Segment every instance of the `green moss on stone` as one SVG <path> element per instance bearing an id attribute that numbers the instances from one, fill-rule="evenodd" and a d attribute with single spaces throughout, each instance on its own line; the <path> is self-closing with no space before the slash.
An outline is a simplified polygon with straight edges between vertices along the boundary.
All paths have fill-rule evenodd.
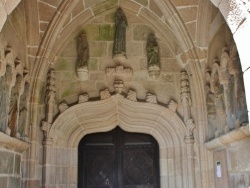
<path id="1" fill-rule="evenodd" d="M 61 98 L 65 98 L 69 96 L 74 95 L 75 91 L 74 88 L 70 87 L 71 88 L 66 88 L 62 93 Z"/>
<path id="2" fill-rule="evenodd" d="M 108 25 L 110 24 L 104 24 L 106 25 L 101 25 L 99 28 L 99 40 L 108 41 L 112 41 L 114 38 L 114 26 Z"/>
<path id="3" fill-rule="evenodd" d="M 61 58 L 63 59 L 61 59 L 56 63 L 55 68 L 57 70 L 66 70 L 70 67 L 68 63 L 65 59 Z"/>
<path id="4" fill-rule="evenodd" d="M 115 31 L 113 24 L 105 24 L 101 25 L 97 24 L 89 24 L 89 25 L 85 27 L 86 35 L 87 33 L 88 40 L 106 41 L 112 41 L 114 38 L 114 29 Z"/>

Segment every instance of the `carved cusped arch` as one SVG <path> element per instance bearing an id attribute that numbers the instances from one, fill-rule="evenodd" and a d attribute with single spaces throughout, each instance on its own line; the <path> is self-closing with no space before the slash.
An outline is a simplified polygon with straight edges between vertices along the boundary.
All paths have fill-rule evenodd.
<path id="1" fill-rule="evenodd" d="M 142 103 L 131 101 L 118 94 L 104 100 L 88 102 L 75 105 L 69 108 L 61 114 L 58 117 L 53 124 L 49 132 L 49 137 L 53 139 L 53 145 L 58 147 L 62 146 L 72 148 L 76 148 L 84 135 L 97 132 L 104 132 L 112 130 L 118 125 L 124 130 L 130 132 L 135 132 L 149 134 L 153 136 L 157 140 L 160 147 L 161 148 L 180 146 L 184 144 L 184 139 L 186 127 L 176 113 L 162 106 L 156 104 L 146 103 Z"/>

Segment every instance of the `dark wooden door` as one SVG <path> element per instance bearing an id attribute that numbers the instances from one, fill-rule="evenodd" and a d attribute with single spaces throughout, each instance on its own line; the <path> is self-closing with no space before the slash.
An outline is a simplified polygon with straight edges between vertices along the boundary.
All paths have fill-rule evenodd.
<path id="1" fill-rule="evenodd" d="M 106 133 L 97 133 L 88 135 L 83 138 L 79 144 L 78 161 L 78 188 L 159 188 L 159 153 L 158 144 L 152 136 L 144 134 L 131 133 L 125 132 L 118 127 L 115 129 Z"/>

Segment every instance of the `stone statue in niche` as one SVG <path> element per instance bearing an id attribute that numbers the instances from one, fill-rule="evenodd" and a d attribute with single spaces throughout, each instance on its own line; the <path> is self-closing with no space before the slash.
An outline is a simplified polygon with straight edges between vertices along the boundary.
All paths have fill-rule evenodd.
<path id="1" fill-rule="evenodd" d="M 235 118 L 236 118 L 235 123 L 237 129 L 241 124 L 248 122 L 248 118 L 245 93 L 244 87 L 243 76 L 240 60 L 237 49 L 235 44 L 233 44 L 230 48 L 230 59 L 228 67 L 230 75 L 234 78 L 233 79 L 231 89 L 232 93 L 231 91 L 232 98 L 235 100 L 230 100 L 231 104 L 232 102 L 234 103 L 230 105 L 234 107 L 230 110 L 235 112 L 233 114 Z"/>
<path id="2" fill-rule="evenodd" d="M 190 139 L 193 140 L 193 133 L 195 126 L 194 122 L 193 124 L 193 120 L 191 117 L 191 107 L 192 103 L 190 89 L 189 82 L 189 78 L 188 74 L 186 70 L 182 70 L 180 73 L 180 79 L 181 77 L 180 83 L 181 89 L 180 87 L 181 92 L 180 95 L 183 114 L 183 120 L 186 126 L 186 130 L 185 141 L 190 140 Z"/>
<path id="3" fill-rule="evenodd" d="M 216 117 L 215 103 L 214 99 L 214 95 L 211 91 L 210 84 L 211 76 L 211 72 L 208 68 L 206 71 L 205 77 L 206 83 L 205 89 L 206 93 L 206 103 L 208 119 L 209 131 L 209 139 L 210 139 L 214 138 L 214 134 L 217 128 Z"/>
<path id="4" fill-rule="evenodd" d="M 7 91 L 6 82 L 5 76 L 4 76 L 0 78 L 0 131 L 6 133 L 7 127 L 7 118 L 8 120 L 7 105 L 8 95 Z"/>
<path id="5" fill-rule="evenodd" d="M 56 102 L 56 81 L 55 77 L 56 77 L 54 69 L 50 69 L 48 73 L 47 80 L 46 91 L 45 95 L 46 113 L 45 111 L 46 116 L 45 121 L 42 122 L 42 126 L 41 129 L 42 129 L 44 134 L 44 138 L 45 140 L 49 139 L 48 137 L 48 133 L 51 127 L 52 121 L 53 123 L 54 110 L 54 106 Z"/>
<path id="6" fill-rule="evenodd" d="M 157 79 L 160 73 L 160 68 L 159 47 L 157 42 L 156 39 L 155 35 L 152 33 L 150 34 L 149 34 L 146 47 L 147 55 L 147 60 L 149 75 L 152 79 Z"/>
<path id="7" fill-rule="evenodd" d="M 27 115 L 27 101 L 28 103 L 27 97 L 29 90 L 29 86 L 30 88 L 29 84 L 25 84 L 24 93 L 22 94 L 20 98 L 19 109 L 19 118 L 18 125 L 19 125 L 18 129 L 18 133 L 19 133 L 21 138 L 23 138 L 27 136 L 26 134 L 25 136 L 25 130 Z"/>
<path id="8" fill-rule="evenodd" d="M 22 78 L 21 76 L 17 76 L 16 81 L 16 83 L 14 87 L 12 88 L 11 93 L 9 107 L 8 122 L 9 120 L 8 125 L 9 126 L 11 133 L 10 131 L 10 136 L 12 137 L 16 137 L 17 135 L 17 126 L 18 110 L 18 104 L 19 94 L 19 90 L 21 83 Z"/>
<path id="9" fill-rule="evenodd" d="M 155 35 L 152 32 L 148 37 L 146 50 L 147 50 L 148 67 L 154 66 L 158 66 L 159 68 L 159 47 L 157 42 L 156 39 Z"/>
<path id="10" fill-rule="evenodd" d="M 211 88 L 211 92 L 212 92 L 214 96 L 214 100 L 216 119 L 216 125 L 217 129 L 215 132 L 215 137 L 218 137 L 226 131 L 223 129 L 228 127 L 227 125 L 225 107 L 224 94 L 224 90 L 223 85 L 220 84 L 219 75 L 218 69 L 216 67 L 218 66 L 214 66 L 217 64 L 214 64 L 211 76 L 210 84 Z"/>
<path id="11" fill-rule="evenodd" d="M 127 21 L 127 19 L 122 9 L 119 7 L 116 12 L 115 17 L 115 35 L 113 49 L 113 56 L 117 55 L 121 55 L 126 57 L 126 28 L 128 24 Z"/>
<path id="12" fill-rule="evenodd" d="M 89 47 L 87 39 L 87 37 L 86 33 L 81 33 L 78 38 L 77 49 L 77 64 L 76 71 L 79 78 L 83 81 L 88 79 L 88 69 L 89 51 Z"/>

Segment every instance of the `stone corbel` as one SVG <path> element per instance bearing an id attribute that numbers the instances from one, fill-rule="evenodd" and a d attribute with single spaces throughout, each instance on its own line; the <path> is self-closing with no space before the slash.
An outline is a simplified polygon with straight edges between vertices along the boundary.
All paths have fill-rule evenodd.
<path id="1" fill-rule="evenodd" d="M 127 95 L 127 99 L 128 99 L 132 101 L 137 102 L 137 95 L 136 91 L 130 90 L 129 90 Z"/>

